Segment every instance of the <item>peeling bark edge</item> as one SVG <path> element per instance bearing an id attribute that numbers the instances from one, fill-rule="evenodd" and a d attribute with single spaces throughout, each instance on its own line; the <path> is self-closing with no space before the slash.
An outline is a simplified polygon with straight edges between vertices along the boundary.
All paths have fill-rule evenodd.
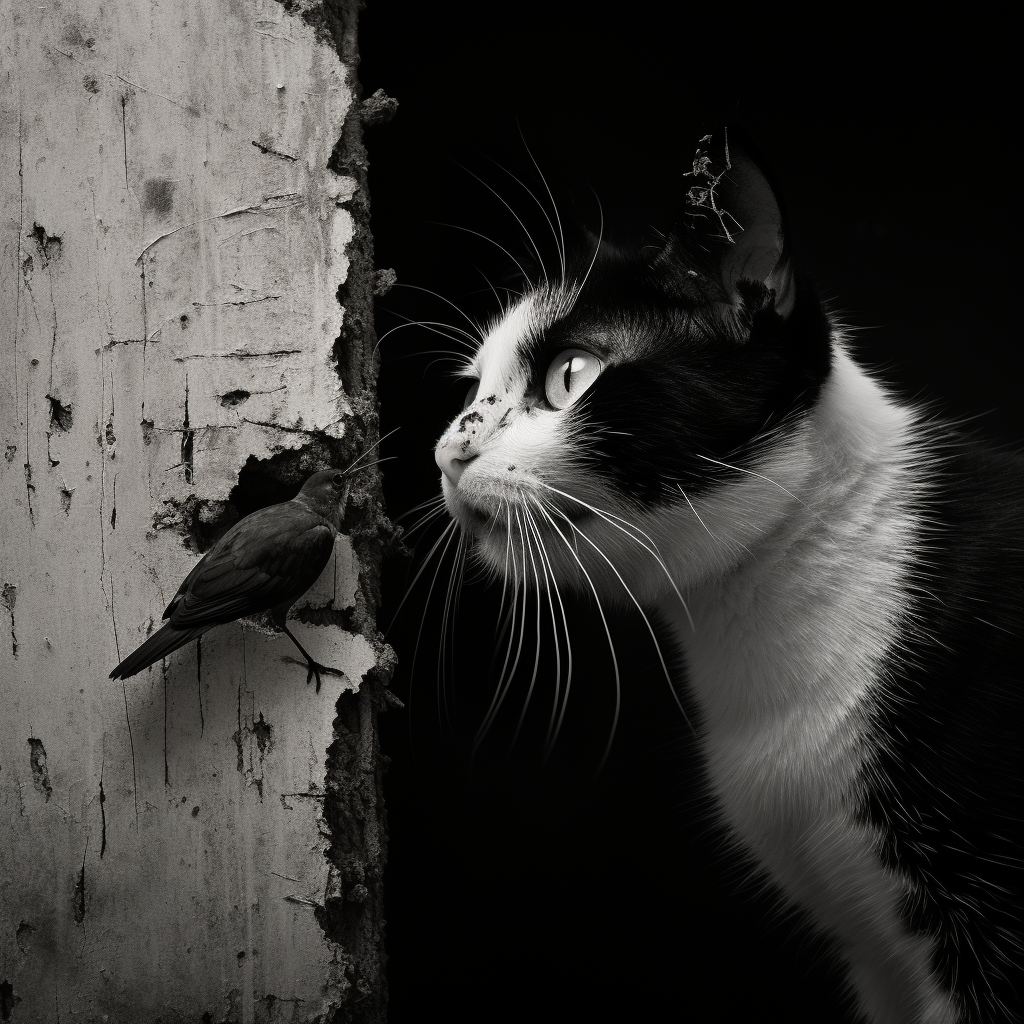
<path id="1" fill-rule="evenodd" d="M 348 986 L 344 1004 L 334 1008 L 330 1024 L 385 1024 L 387 1012 L 382 875 L 387 853 L 387 830 L 382 788 L 383 763 L 378 741 L 377 716 L 388 704 L 385 694 L 394 666 L 394 655 L 376 630 L 383 542 L 395 530 L 383 511 L 379 471 L 355 476 L 344 520 L 360 566 L 355 608 L 335 615 L 346 619 L 336 623 L 362 633 L 376 648 L 377 665 L 365 678 L 358 691 L 340 695 L 326 762 L 327 799 L 323 809 L 331 837 L 328 893 L 315 915 L 327 939 L 339 945 Z M 362 91 L 358 78 L 358 16 L 363 0 L 328 0 L 300 11 L 303 19 L 337 51 L 346 69 L 353 102 L 328 166 L 338 174 L 354 177 L 357 187 L 348 205 L 355 230 L 347 251 L 351 265 L 337 297 L 344 310 L 343 325 L 333 348 L 338 372 L 353 412 L 352 434 L 364 447 L 379 437 L 379 405 L 376 388 L 379 367 L 373 319 L 375 274 L 367 180 L 367 162 L 360 115 Z M 295 0 L 281 0 L 285 10 L 296 10 Z"/>

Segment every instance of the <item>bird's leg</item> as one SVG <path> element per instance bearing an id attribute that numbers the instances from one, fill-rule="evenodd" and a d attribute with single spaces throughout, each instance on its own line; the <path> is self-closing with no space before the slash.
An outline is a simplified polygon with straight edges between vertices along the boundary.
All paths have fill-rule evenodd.
<path id="1" fill-rule="evenodd" d="M 319 669 L 323 667 L 326 672 L 327 670 L 326 666 L 321 666 L 316 663 L 283 622 L 280 627 L 283 631 L 291 640 L 307 661 L 308 670 L 307 675 L 307 684 L 314 675 L 316 678 L 316 692 L 320 693 L 321 683 Z"/>

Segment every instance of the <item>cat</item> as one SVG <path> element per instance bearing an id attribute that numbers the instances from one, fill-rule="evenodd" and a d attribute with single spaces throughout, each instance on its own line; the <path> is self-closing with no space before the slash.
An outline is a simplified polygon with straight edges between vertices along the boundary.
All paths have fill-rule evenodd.
<path id="1" fill-rule="evenodd" d="M 960 1024 L 1014 1020 L 1021 990 L 1020 861 L 1020 639 L 1024 577 L 1020 525 L 1024 499 L 1024 459 L 929 419 L 853 361 L 844 335 L 792 253 L 779 201 L 761 164 L 723 132 L 703 138 L 683 179 L 679 217 L 657 246 L 632 250 L 593 239 L 557 278 L 530 285 L 494 319 L 462 374 L 470 385 L 464 407 L 435 445 L 444 501 L 478 563 L 497 579 L 546 594 L 553 621 L 567 591 L 640 609 L 643 624 L 673 638 L 661 664 L 688 695 L 711 793 L 732 836 L 791 902 L 837 942 L 860 1017 L 876 1024 Z"/>

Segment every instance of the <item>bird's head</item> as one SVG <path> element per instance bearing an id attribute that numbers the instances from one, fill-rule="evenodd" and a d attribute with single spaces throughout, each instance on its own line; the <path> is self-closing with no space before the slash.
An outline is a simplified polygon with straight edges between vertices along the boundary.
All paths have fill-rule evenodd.
<path id="1" fill-rule="evenodd" d="M 315 473 L 307 479 L 300 490 L 296 500 L 300 500 L 315 512 L 332 521 L 338 526 L 341 520 L 349 484 L 349 475 L 344 471 L 332 468 Z"/>

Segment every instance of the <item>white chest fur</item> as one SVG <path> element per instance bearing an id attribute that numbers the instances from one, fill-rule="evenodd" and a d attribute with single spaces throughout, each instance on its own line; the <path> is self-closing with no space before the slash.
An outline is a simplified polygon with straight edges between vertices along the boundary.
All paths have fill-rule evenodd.
<path id="1" fill-rule="evenodd" d="M 821 402 L 784 455 L 747 482 L 751 501 L 771 480 L 779 519 L 760 523 L 749 514 L 744 537 L 731 537 L 745 552 L 730 572 L 704 580 L 688 592 L 689 617 L 669 593 L 660 602 L 685 654 L 688 681 L 703 711 L 703 743 L 711 787 L 735 836 L 786 894 L 840 941 L 851 966 L 850 978 L 869 1020 L 883 1024 L 952 1024 L 958 1016 L 929 973 L 930 939 L 908 933 L 897 911 L 907 885 L 883 866 L 876 853 L 878 839 L 858 815 L 858 779 L 871 755 L 868 734 L 872 704 L 885 696 L 880 668 L 907 623 L 905 613 L 916 535 L 914 504 L 918 488 L 910 440 L 912 420 L 840 352 Z M 711 534 L 716 532 L 715 498 L 700 512 Z"/>

